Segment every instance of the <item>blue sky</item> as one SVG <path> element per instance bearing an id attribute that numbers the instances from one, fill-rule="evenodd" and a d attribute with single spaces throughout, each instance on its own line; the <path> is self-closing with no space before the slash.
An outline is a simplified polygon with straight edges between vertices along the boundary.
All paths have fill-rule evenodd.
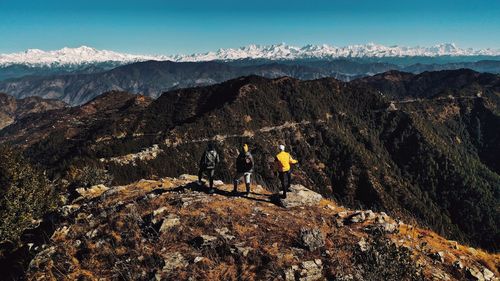
<path id="1" fill-rule="evenodd" d="M 252 44 L 270 44 L 283 42 L 294 45 L 317 44 L 331 44 L 339 46 L 372 42 L 388 45 L 432 45 L 444 42 L 455 42 L 461 47 L 486 48 L 500 49 L 500 0 L 443 0 L 397 1 L 381 0 L 371 1 L 363 0 L 297 1 L 293 0 L 211 1 L 123 0 L 119 1 L 101 0 L 42 0 L 0 0 L 0 53 L 8 53 L 33 48 L 48 50 L 86 45 L 101 49 L 107 49 L 125 52 L 151 54 L 168 54 L 202 52 L 223 48 L 236 47 Z"/>

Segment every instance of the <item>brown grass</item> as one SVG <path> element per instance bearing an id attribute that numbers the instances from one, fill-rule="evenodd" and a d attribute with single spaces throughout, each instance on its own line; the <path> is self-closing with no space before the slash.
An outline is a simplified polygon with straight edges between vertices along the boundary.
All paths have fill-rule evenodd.
<path id="1" fill-rule="evenodd" d="M 318 206 L 302 208 L 284 209 L 271 203 L 257 201 L 250 198 L 236 198 L 219 195 L 210 196 L 194 192 L 178 193 L 168 191 L 172 188 L 184 185 L 190 181 L 167 179 L 162 182 L 142 181 L 126 187 L 102 200 L 94 199 L 96 204 L 81 208 L 75 223 L 67 222 L 71 229 L 66 237 L 58 237 L 51 243 L 58 249 L 56 254 L 29 276 L 30 281 L 43 276 L 51 281 L 63 275 L 73 280 L 96 280 L 96 276 L 107 279 L 141 279 L 143 270 L 150 274 L 161 271 L 161 260 L 174 252 L 180 252 L 189 263 L 186 268 L 176 269 L 172 274 L 162 273 L 162 277 L 185 280 L 190 276 L 204 280 L 267 280 L 280 279 L 284 270 L 303 261 L 321 258 L 324 264 L 324 272 L 328 277 L 353 271 L 353 251 L 361 238 L 370 235 L 363 229 L 369 222 L 337 228 L 335 224 L 335 214 L 346 209 L 328 200 L 321 200 Z M 498 275 L 500 256 L 479 250 L 475 253 L 465 246 L 454 249 L 452 243 L 431 231 L 402 225 L 399 233 L 388 236 L 394 241 L 404 240 L 402 245 L 413 247 L 415 260 L 430 260 L 425 251 L 415 249 L 417 244 L 425 243 L 431 252 L 446 251 L 448 262 L 457 257 L 466 255 L 468 262 L 482 264 Z M 161 207 L 167 208 L 158 218 L 174 215 L 179 217 L 181 224 L 164 233 L 144 234 L 144 219 Z M 302 227 L 319 228 L 325 237 L 325 246 L 324 250 L 308 251 L 300 248 L 298 235 Z M 191 243 L 192 238 L 202 235 L 219 236 L 214 229 L 227 227 L 235 238 L 229 241 L 220 238 L 214 248 L 196 248 Z M 181 196 L 200 196 L 209 201 L 194 203 L 184 207 L 179 203 Z M 246 257 L 235 251 L 235 243 L 252 249 Z M 164 190 L 162 194 L 151 199 L 143 200 L 144 196 L 156 189 Z M 94 229 L 98 229 L 98 236 L 91 238 L 85 235 Z M 113 212 L 111 206 L 122 204 L 128 206 Z M 229 184 L 218 188 L 229 191 L 233 188 Z M 196 257 L 205 257 L 199 263 L 192 263 Z M 268 199 L 265 195 L 257 196 L 252 195 L 256 199 Z M 76 239 L 81 241 L 81 246 L 75 246 Z M 62 268 L 63 261 L 71 265 Z M 106 210 L 106 215 L 100 216 Z"/>

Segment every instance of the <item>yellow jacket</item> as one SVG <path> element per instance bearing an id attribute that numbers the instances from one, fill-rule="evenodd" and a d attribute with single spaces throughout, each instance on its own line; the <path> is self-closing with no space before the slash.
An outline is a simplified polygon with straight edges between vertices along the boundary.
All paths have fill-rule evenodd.
<path id="1" fill-rule="evenodd" d="M 290 154 L 284 151 L 282 151 L 276 155 L 276 158 L 277 170 L 281 172 L 286 172 L 290 170 L 290 164 L 294 164 L 298 163 L 298 161 L 292 158 Z"/>

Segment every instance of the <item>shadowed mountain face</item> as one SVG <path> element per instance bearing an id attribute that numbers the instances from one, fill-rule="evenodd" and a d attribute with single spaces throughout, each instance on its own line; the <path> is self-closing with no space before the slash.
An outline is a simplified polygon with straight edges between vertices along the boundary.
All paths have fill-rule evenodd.
<path id="1" fill-rule="evenodd" d="M 154 102 L 145 97 L 116 92 L 108 93 L 80 107 L 66 109 L 55 115 L 41 114 L 28 116 L 0 132 L 1 141 L 23 147 L 26 155 L 48 168 L 52 176 L 73 179 L 75 172 L 86 167 L 106 173 L 118 184 L 142 178 L 196 173 L 199 158 L 208 142 L 214 142 L 222 157 L 216 176 L 230 182 L 238 149 L 243 142 L 249 143 L 256 162 L 255 180 L 272 190 L 277 188 L 277 179 L 273 176 L 272 162 L 278 144 L 284 143 L 292 154 L 300 161 L 294 172 L 295 181 L 353 207 L 363 207 L 388 211 L 394 216 L 416 221 L 452 238 L 498 251 L 500 217 L 497 208 L 500 196 L 500 130 L 498 76 L 461 70 L 414 74 L 392 72 L 348 83 L 332 79 L 301 81 L 290 78 L 270 79 L 254 76 L 240 78 L 212 86 L 177 90 L 165 93 Z"/>
<path id="2" fill-rule="evenodd" d="M 68 74 L 86 74 L 94 73 L 103 72 L 114 68 L 121 65 L 121 63 L 115 62 L 103 62 L 101 63 L 80 64 L 76 65 L 62 65 L 40 66 L 29 65 L 19 64 L 14 64 L 6 66 L 0 66 L 0 81 L 28 76 L 46 76 Z"/>
<path id="3" fill-rule="evenodd" d="M 290 76 L 302 79 L 313 79 L 330 76 L 350 80 L 349 75 L 338 74 L 331 69 L 297 65 L 269 64 L 261 65 L 239 66 L 218 62 L 185 62 L 185 63 L 149 61 L 122 66 L 106 72 L 89 74 L 72 74 L 53 76 L 43 76 L 27 77 L 0 82 L 0 91 L 4 91 L 19 98 L 29 96 L 36 96 L 59 99 L 74 105 L 82 104 L 89 101 L 104 92 L 115 90 L 141 94 L 155 98 L 165 91 L 174 89 L 215 84 L 234 78 L 253 74 L 273 78 L 284 76 Z M 391 68 L 380 68 L 383 71 Z"/>
<path id="4" fill-rule="evenodd" d="M 80 105 L 89 101 L 104 92 L 115 90 L 145 95 L 156 99 L 162 92 L 183 88 L 216 84 L 238 77 L 252 75 L 257 75 L 269 78 L 287 76 L 299 79 L 315 79 L 330 77 L 345 81 L 391 70 L 398 70 L 419 73 L 423 71 L 468 68 L 481 72 L 500 73 L 500 61 L 486 61 L 455 63 L 413 64 L 408 66 L 399 61 L 392 63 L 376 61 L 339 59 L 328 61 L 310 61 L 304 60 L 288 61 L 246 60 L 226 62 L 185 62 L 153 61 L 141 62 L 117 67 L 110 70 L 111 65 L 91 65 L 83 69 L 79 69 L 56 72 L 49 69 L 45 72 L 51 75 L 40 75 L 43 69 L 39 70 L 31 69 L 31 76 L 0 81 L 0 90 L 18 98 L 30 96 L 39 96 L 45 98 L 62 100 L 72 105 Z"/>
<path id="5" fill-rule="evenodd" d="M 485 94 L 484 91 L 489 91 L 497 93 L 500 91 L 500 80 L 497 75 L 485 73 L 480 73 L 467 69 L 461 69 L 454 71 L 448 71 L 426 72 L 416 75 L 395 71 L 391 71 L 373 76 L 359 79 L 354 83 L 364 84 L 368 84 L 382 93 L 390 97 L 400 99 L 448 97 L 449 96 L 459 97 L 470 96 L 475 96 Z M 495 98 L 494 94 L 489 97 Z"/>

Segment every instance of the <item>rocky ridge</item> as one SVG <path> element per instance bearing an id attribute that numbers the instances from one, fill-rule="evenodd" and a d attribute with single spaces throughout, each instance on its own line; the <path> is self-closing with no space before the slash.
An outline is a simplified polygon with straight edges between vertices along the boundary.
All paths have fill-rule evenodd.
<path id="1" fill-rule="evenodd" d="M 281 200 L 258 185 L 253 185 L 251 194 L 247 197 L 234 196 L 229 192 L 233 187 L 217 180 L 217 193 L 211 196 L 195 183 L 196 176 L 183 175 L 178 178 L 164 178 L 157 180 L 142 180 L 128 185 L 108 187 L 102 185 L 79 189 L 79 197 L 60 209 L 62 220 L 53 234 L 49 244 L 32 246 L 38 252 L 29 265 L 28 280 L 57 280 L 64 278 L 83 280 L 336 280 L 442 280 L 499 280 L 500 257 L 447 240 L 430 231 L 395 220 L 383 212 L 379 213 L 368 210 L 349 210 L 300 185 L 293 185 L 287 199 Z"/>

